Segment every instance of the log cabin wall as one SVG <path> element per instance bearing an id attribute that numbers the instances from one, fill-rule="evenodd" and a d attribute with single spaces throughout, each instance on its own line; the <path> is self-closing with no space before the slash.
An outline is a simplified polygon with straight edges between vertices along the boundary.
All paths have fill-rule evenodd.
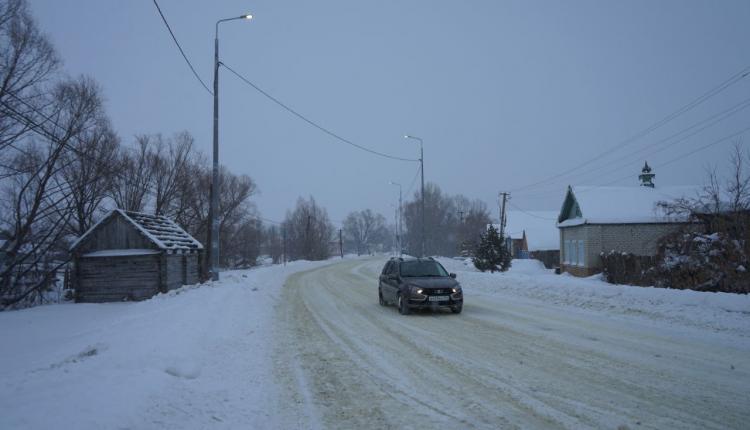
<path id="1" fill-rule="evenodd" d="M 77 267 L 76 279 L 77 283 L 76 292 L 76 302 L 106 302 L 147 299 L 159 292 L 159 253 L 150 255 L 106 257 L 79 257 Z"/>

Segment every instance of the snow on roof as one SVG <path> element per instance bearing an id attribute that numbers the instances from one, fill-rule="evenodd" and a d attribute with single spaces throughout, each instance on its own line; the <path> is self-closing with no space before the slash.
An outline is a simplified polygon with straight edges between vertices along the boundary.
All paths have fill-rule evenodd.
<path id="1" fill-rule="evenodd" d="M 682 197 L 695 197 L 698 187 L 690 186 L 657 187 L 653 188 L 640 186 L 625 187 L 573 186 L 566 196 L 566 202 L 572 197 L 580 208 L 581 217 L 568 218 L 565 203 L 558 219 L 560 227 L 584 224 L 611 224 L 685 222 L 684 217 L 669 217 L 656 205 L 663 201 L 669 202 Z"/>
<path id="2" fill-rule="evenodd" d="M 137 212 L 129 212 L 121 211 L 125 216 L 128 219 L 151 240 L 156 243 L 159 248 L 164 249 L 203 249 L 201 243 L 199 242 L 172 220 L 166 217 L 146 214 Z"/>
<path id="3" fill-rule="evenodd" d="M 126 211 L 119 209 L 115 209 L 93 226 L 73 243 L 70 248 L 71 250 L 75 248 L 105 221 L 116 214 L 118 214 L 128 221 L 138 230 L 159 248 L 165 250 L 196 250 L 203 249 L 203 245 L 194 238 L 172 220 L 166 217 L 153 215 L 137 212 Z"/>
<path id="4" fill-rule="evenodd" d="M 559 232 L 556 225 L 558 211 L 520 211 L 510 210 L 506 212 L 507 221 L 505 230 L 506 235 L 514 239 L 521 239 L 524 231 L 526 231 L 528 251 L 549 250 L 559 249 Z M 499 229 L 499 224 L 494 226 Z"/>

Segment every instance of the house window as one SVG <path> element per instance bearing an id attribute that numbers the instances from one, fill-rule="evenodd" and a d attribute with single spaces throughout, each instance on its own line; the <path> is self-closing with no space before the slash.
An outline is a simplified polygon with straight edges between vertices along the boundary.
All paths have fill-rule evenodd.
<path id="1" fill-rule="evenodd" d="M 563 263 L 566 264 L 580 266 L 585 266 L 584 240 L 565 240 L 563 246 Z"/>

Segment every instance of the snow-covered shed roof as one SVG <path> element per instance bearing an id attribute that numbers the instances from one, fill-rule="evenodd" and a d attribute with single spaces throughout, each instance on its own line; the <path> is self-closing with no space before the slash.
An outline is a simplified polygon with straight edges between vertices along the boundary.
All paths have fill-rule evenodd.
<path id="1" fill-rule="evenodd" d="M 203 249 L 203 245 L 183 229 L 174 221 L 164 216 L 159 216 L 137 212 L 126 211 L 119 209 L 115 209 L 108 214 L 92 227 L 72 244 L 70 250 L 74 249 L 80 244 L 94 231 L 104 222 L 113 216 L 118 215 L 129 222 L 142 234 L 149 240 L 155 244 L 157 248 L 165 250 L 199 250 Z"/>
<path id="2" fill-rule="evenodd" d="M 573 186 L 569 188 L 557 219 L 559 227 L 587 224 L 621 224 L 686 222 L 684 217 L 669 216 L 656 205 L 660 202 L 669 202 L 683 197 L 687 198 L 694 197 L 700 188 L 694 186 L 652 187 L 637 186 L 623 187 Z"/>
<path id="3" fill-rule="evenodd" d="M 559 249 L 559 233 L 556 224 L 558 213 L 557 211 L 520 211 L 510 210 L 506 212 L 506 236 L 516 239 L 521 239 L 525 230 L 527 238 L 528 251 L 551 250 Z M 494 226 L 499 229 L 499 224 Z"/>

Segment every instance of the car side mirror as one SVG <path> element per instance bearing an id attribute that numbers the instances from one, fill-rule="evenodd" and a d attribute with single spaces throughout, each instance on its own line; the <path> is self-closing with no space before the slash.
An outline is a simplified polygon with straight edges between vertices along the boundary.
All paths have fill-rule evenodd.
<path id="1" fill-rule="evenodd" d="M 396 274 L 392 274 L 388 275 L 388 277 L 390 280 L 398 280 L 399 276 Z"/>
<path id="2" fill-rule="evenodd" d="M 456 279 L 457 276 L 456 273 L 450 273 L 449 276 L 454 279 Z"/>

